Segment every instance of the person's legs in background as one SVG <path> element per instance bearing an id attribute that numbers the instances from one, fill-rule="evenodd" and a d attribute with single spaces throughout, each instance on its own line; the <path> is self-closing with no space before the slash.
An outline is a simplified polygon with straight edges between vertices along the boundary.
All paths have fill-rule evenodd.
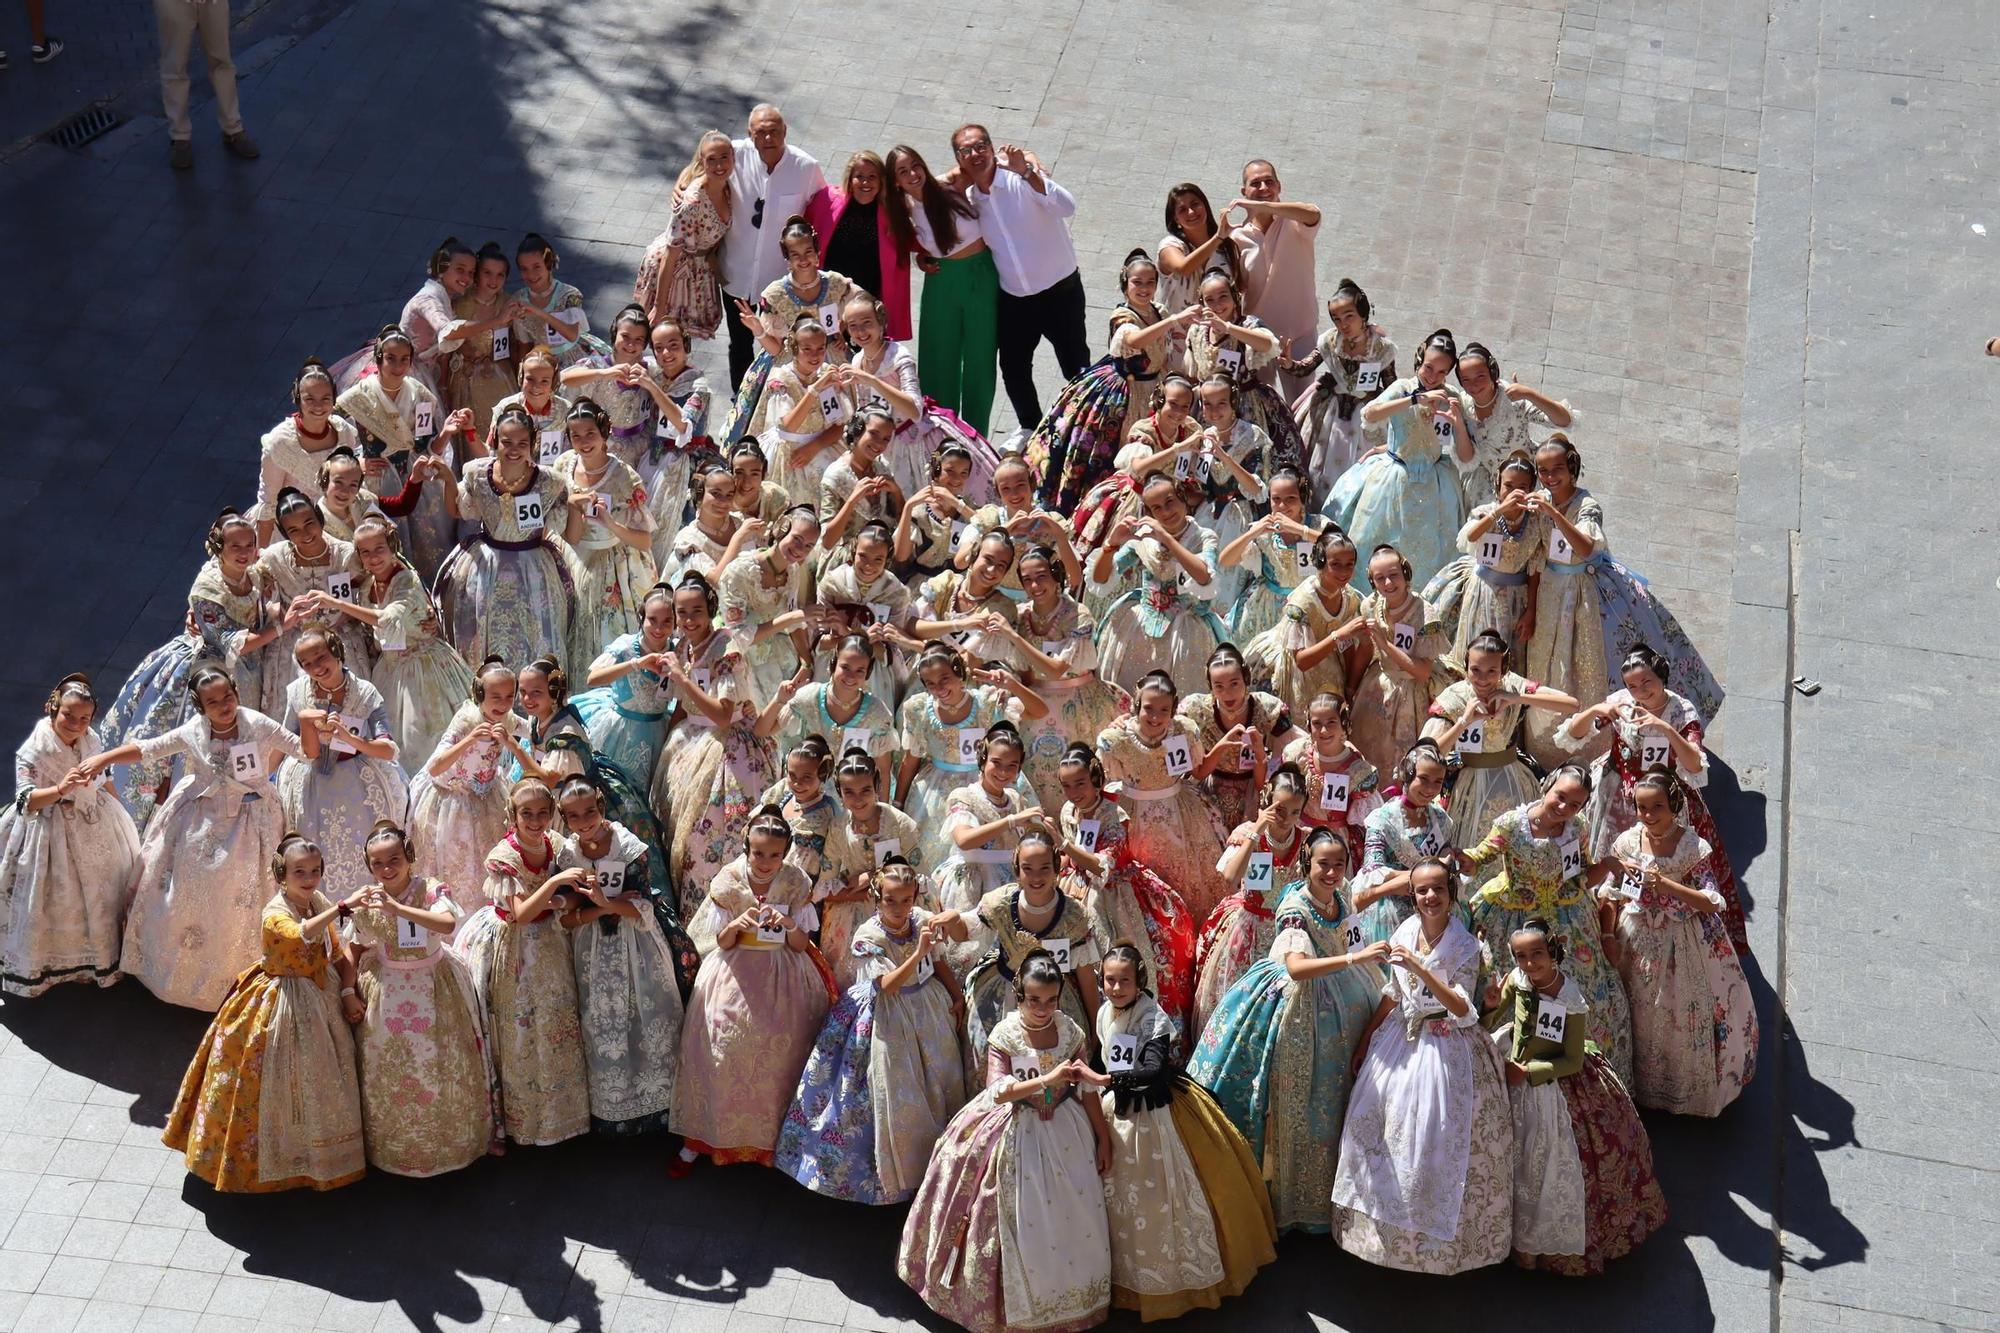
<path id="1" fill-rule="evenodd" d="M 208 65 L 210 80 L 215 95 L 217 116 L 227 150 L 240 158 L 255 159 L 260 151 L 245 133 L 240 113 L 235 69 L 230 44 L 230 8 L 226 0 L 210 0 L 195 6 L 196 30 Z"/>
<path id="2" fill-rule="evenodd" d="M 160 68 L 163 108 L 169 131 L 171 164 L 179 170 L 192 166 L 191 123 L 188 110 L 190 87 L 187 64 L 196 24 L 195 6 L 187 0 L 154 0 L 161 49 Z"/>
<path id="3" fill-rule="evenodd" d="M 989 252 L 982 252 L 963 261 L 967 268 L 959 306 L 963 332 L 959 355 L 962 367 L 960 387 L 960 416 L 983 436 L 988 433 L 997 378 L 998 310 L 999 291 L 997 269 Z"/>
<path id="4" fill-rule="evenodd" d="M 1091 359 L 1086 327 L 1086 294 L 1079 272 L 1074 272 L 1059 283 L 1037 295 L 1043 327 L 1042 332 L 1050 340 L 1066 383 L 1087 369 Z"/>
<path id="5" fill-rule="evenodd" d="M 962 372 L 961 353 L 963 347 L 965 311 L 957 261 L 943 261 L 935 272 L 925 274 L 920 301 L 920 319 L 917 331 L 917 367 L 923 393 L 976 426 L 966 414 L 961 401 Z"/>
<path id="6" fill-rule="evenodd" d="M 997 335 L 999 370 L 1005 389 L 1022 430 L 1032 430 L 1040 420 L 1041 412 L 1032 374 L 1034 353 L 1042 335 L 1036 296 L 1020 297 L 1001 291 L 997 298 Z"/>
<path id="7" fill-rule="evenodd" d="M 723 296 L 724 320 L 728 330 L 729 348 L 730 392 L 734 394 L 754 358 L 755 346 L 750 330 L 742 323 L 738 313 L 738 301 L 755 306 L 755 295 L 747 300 L 741 296 L 725 292 Z"/>

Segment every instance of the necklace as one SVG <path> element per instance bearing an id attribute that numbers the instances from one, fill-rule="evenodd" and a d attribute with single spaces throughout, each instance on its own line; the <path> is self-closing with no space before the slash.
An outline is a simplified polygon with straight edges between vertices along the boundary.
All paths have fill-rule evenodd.
<path id="1" fill-rule="evenodd" d="M 1025 1011 L 1020 1011 L 1021 1024 L 1025 1031 L 1038 1032 L 1049 1030 L 1054 1024 L 1056 1014 L 1052 1013 L 1048 1019 L 1038 1024 L 1030 1022 L 1026 1016 Z"/>
<path id="2" fill-rule="evenodd" d="M 322 429 L 316 432 L 308 430 L 300 414 L 293 414 L 293 420 L 295 424 L 297 433 L 302 439 L 317 441 L 326 439 L 333 434 L 333 428 L 329 419 Z"/>

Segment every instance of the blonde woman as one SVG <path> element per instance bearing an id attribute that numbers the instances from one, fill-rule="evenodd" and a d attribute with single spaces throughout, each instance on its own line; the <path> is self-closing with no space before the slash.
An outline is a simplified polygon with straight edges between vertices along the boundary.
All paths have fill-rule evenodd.
<path id="1" fill-rule="evenodd" d="M 668 227 L 648 246 L 634 286 L 634 301 L 646 311 L 649 324 L 673 319 L 689 338 L 713 338 L 724 317 L 718 269 L 721 246 L 732 220 L 729 184 L 735 160 L 731 139 L 719 130 L 710 129 L 702 135 L 690 160 L 677 177 Z"/>

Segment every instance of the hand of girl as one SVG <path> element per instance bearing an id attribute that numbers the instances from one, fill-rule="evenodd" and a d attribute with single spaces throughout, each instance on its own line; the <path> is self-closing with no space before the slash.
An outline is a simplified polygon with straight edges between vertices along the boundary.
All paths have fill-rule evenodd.
<path id="1" fill-rule="evenodd" d="M 737 317 L 740 323 L 756 337 L 763 337 L 766 331 L 761 320 L 746 301 L 739 298 L 735 302 Z"/>
<path id="2" fill-rule="evenodd" d="M 1507 1061 L 1505 1068 L 1506 1082 L 1511 1086 L 1518 1086 L 1528 1082 L 1528 1072 L 1525 1066 L 1515 1061 Z"/>
<path id="3" fill-rule="evenodd" d="M 1493 972 L 1488 977 L 1482 992 L 1482 1009 L 1491 1010 L 1500 1004 L 1503 994 L 1503 983 L 1499 974 Z"/>
<path id="4" fill-rule="evenodd" d="M 450 413 L 446 418 L 442 433 L 465 435 L 469 435 L 474 426 L 474 412 L 469 408 L 459 408 Z"/>
<path id="5" fill-rule="evenodd" d="M 1376 941 L 1347 954 L 1350 965 L 1356 966 L 1368 963 L 1381 963 L 1389 958 L 1391 947 L 1387 941 Z"/>
<path id="6" fill-rule="evenodd" d="M 343 1018 L 351 1026 L 357 1026 L 366 1018 L 366 1006 L 357 994 L 349 994 L 341 997 L 341 1003 Z"/>

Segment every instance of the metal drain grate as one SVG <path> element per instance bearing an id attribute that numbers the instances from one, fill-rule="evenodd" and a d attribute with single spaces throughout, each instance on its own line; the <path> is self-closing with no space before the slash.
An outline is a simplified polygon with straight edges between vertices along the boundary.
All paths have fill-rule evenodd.
<path id="1" fill-rule="evenodd" d="M 121 123 L 121 118 L 108 102 L 99 102 L 59 123 L 45 135 L 46 139 L 60 148 L 75 150 L 103 135 Z"/>

